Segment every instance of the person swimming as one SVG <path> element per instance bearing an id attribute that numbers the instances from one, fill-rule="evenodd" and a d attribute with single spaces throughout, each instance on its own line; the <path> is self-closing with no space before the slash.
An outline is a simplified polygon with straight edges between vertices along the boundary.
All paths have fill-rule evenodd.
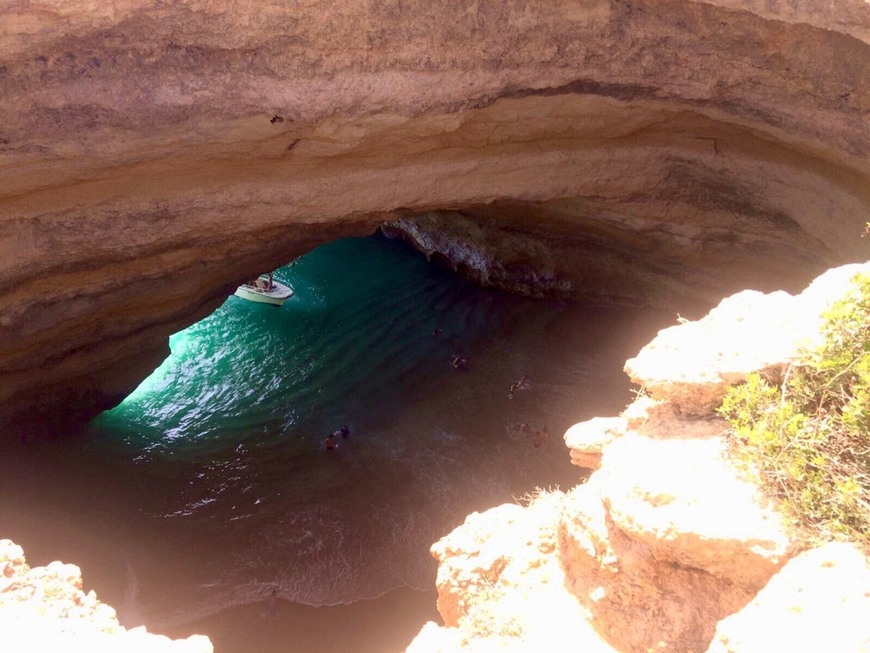
<path id="1" fill-rule="evenodd" d="M 455 369 L 463 371 L 468 371 L 468 358 L 464 357 L 454 353 L 452 364 Z"/>
<path id="2" fill-rule="evenodd" d="M 533 447 L 538 448 L 542 445 L 548 442 L 549 438 L 548 428 L 545 424 L 540 430 L 536 431 L 533 442 Z"/>
<path id="3" fill-rule="evenodd" d="M 339 432 L 341 436 L 343 439 L 347 439 L 350 433 L 350 431 L 347 425 L 343 425 Z"/>
<path id="4" fill-rule="evenodd" d="M 433 339 L 438 340 L 443 332 L 443 330 L 439 327 L 435 327 L 432 332 L 432 335 L 431 333 Z"/>
<path id="5" fill-rule="evenodd" d="M 512 399 L 514 394 L 518 391 L 524 389 L 528 389 L 528 377 L 524 374 L 518 380 L 511 384 L 508 396 L 509 399 Z"/>
<path id="6" fill-rule="evenodd" d="M 278 613 L 279 604 L 278 599 L 277 590 L 273 589 L 268 598 L 265 612 L 260 616 L 269 619 L 275 619 Z"/>
<path id="7" fill-rule="evenodd" d="M 326 438 L 323 443 L 326 450 L 331 450 L 336 449 L 338 445 L 335 439 L 334 434 L 329 434 Z"/>
<path id="8" fill-rule="evenodd" d="M 529 387 L 528 380 L 528 375 L 524 374 L 516 381 L 517 389 L 526 389 Z"/>

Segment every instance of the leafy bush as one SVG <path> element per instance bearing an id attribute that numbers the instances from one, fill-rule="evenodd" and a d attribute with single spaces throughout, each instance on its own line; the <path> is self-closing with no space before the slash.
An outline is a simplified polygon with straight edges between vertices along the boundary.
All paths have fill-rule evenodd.
<path id="1" fill-rule="evenodd" d="M 823 343 L 815 350 L 803 352 L 799 363 L 790 367 L 781 386 L 774 386 L 757 374 L 751 375 L 744 384 L 730 389 L 718 411 L 732 423 L 736 453 L 758 471 L 764 484 L 779 498 L 792 517 L 815 537 L 826 539 L 846 537 L 870 546 L 870 275 L 858 274 L 850 291 L 823 316 Z"/>

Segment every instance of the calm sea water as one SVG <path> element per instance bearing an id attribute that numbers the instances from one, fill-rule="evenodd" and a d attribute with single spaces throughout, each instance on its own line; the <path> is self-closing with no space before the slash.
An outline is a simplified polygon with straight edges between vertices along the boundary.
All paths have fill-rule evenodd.
<path id="1" fill-rule="evenodd" d="M 279 309 L 231 297 L 211 316 L 170 338 L 172 356 L 119 407 L 95 419 L 83 433 L 49 441 L 3 443 L 0 472 L 0 535 L 22 543 L 33 565 L 60 558 L 83 566 L 86 585 L 116 607 L 127 626 L 144 621 L 157 630 L 230 607 L 264 599 L 275 589 L 281 598 L 314 606 L 354 602 L 399 587 L 433 588 L 435 569 L 428 547 L 473 512 L 512 500 L 537 487 L 573 486 L 582 476 L 572 465 L 560 436 L 570 424 L 597 415 L 614 414 L 630 400 L 629 383 L 620 368 L 671 317 L 657 312 L 548 303 L 477 288 L 394 241 L 376 237 L 338 241 L 321 247 L 275 273 L 276 279 L 292 285 L 297 295 Z M 537 448 L 515 426 L 521 422 L 549 430 L 551 441 Z M 352 433 L 332 452 L 322 448 L 324 436 L 346 424 Z M 469 357 L 468 372 L 452 369 L 454 352 Z M 509 386 L 525 374 L 529 385 L 508 399 Z"/>

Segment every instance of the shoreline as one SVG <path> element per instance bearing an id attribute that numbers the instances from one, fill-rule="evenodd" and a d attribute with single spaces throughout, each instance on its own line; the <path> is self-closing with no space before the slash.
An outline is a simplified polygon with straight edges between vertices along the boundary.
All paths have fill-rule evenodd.
<path id="1" fill-rule="evenodd" d="M 234 607 L 160 632 L 176 639 L 198 633 L 208 636 L 214 645 L 215 653 L 247 653 L 254 650 L 260 653 L 328 651 L 332 653 L 384 653 L 404 651 L 427 621 L 442 622 L 436 608 L 437 591 L 400 587 L 373 599 L 366 599 L 343 605 L 315 607 L 279 599 L 273 607 L 266 601 Z"/>

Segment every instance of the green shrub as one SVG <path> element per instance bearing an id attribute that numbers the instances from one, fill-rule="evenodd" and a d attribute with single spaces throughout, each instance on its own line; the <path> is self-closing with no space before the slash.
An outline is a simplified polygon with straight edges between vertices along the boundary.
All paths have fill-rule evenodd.
<path id="1" fill-rule="evenodd" d="M 849 538 L 870 546 L 870 275 L 860 274 L 853 278 L 852 289 L 823 316 L 823 343 L 815 350 L 803 352 L 800 362 L 788 368 L 782 385 L 774 386 L 757 374 L 750 375 L 745 383 L 729 390 L 719 411 L 732 424 L 736 454 L 758 471 L 765 486 L 782 501 L 786 511 L 816 539 Z"/>

